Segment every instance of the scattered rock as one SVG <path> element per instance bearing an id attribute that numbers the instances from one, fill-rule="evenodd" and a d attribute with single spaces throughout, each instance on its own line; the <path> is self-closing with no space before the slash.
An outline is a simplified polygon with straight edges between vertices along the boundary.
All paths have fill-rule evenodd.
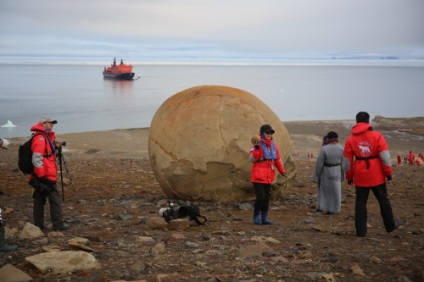
<path id="1" fill-rule="evenodd" d="M 364 274 L 362 269 L 356 264 L 354 264 L 351 268 L 352 273 L 356 275 L 363 276 L 365 276 L 365 274 Z"/>
<path id="2" fill-rule="evenodd" d="M 399 282 L 412 282 L 410 279 L 405 276 L 401 275 L 397 280 Z"/>
<path id="3" fill-rule="evenodd" d="M 43 253 L 25 258 L 26 261 L 32 264 L 43 273 L 51 272 L 54 274 L 61 274 L 70 273 L 75 271 L 88 270 L 100 267 L 100 265 L 97 261 L 92 255 L 85 252 L 79 251 L 62 251 L 60 252 L 49 252 Z"/>
<path id="4" fill-rule="evenodd" d="M 167 227 L 168 225 L 164 218 L 157 216 L 153 217 L 148 218 L 146 223 L 150 228 L 155 229 L 163 229 Z"/>
<path id="5" fill-rule="evenodd" d="M 69 246 L 79 249 L 87 251 L 94 251 L 94 249 L 87 246 L 79 243 L 75 241 L 70 241 L 69 244 Z"/>
<path id="6" fill-rule="evenodd" d="M 372 256 L 368 259 L 371 261 L 375 263 L 380 264 L 382 262 L 381 259 L 378 258 L 374 256 Z"/>
<path id="7" fill-rule="evenodd" d="M 27 222 L 24 227 L 22 231 L 18 234 L 19 239 L 33 239 L 41 237 L 44 237 L 45 235 L 41 230 L 40 228 L 32 224 Z"/>
<path id="8" fill-rule="evenodd" d="M 172 220 L 168 223 L 168 229 L 171 230 L 184 230 L 190 227 L 190 221 L 188 217 L 186 218 L 180 218 Z"/>
<path id="9" fill-rule="evenodd" d="M 17 268 L 10 264 L 7 264 L 0 268 L 0 281 L 3 282 L 18 282 L 16 281 L 23 282 L 32 281 L 32 279 L 29 275 Z"/>
<path id="10" fill-rule="evenodd" d="M 258 256 L 262 256 L 262 255 L 265 251 L 272 252 L 273 252 L 273 249 L 266 245 L 265 243 L 261 242 L 260 243 L 255 245 L 251 245 L 243 247 L 239 250 L 238 257 L 243 258 Z"/>

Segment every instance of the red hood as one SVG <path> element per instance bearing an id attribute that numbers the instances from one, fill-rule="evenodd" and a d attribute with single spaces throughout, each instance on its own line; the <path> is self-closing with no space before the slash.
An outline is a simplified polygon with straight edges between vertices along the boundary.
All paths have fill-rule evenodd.
<path id="1" fill-rule="evenodd" d="M 372 125 L 369 123 L 358 123 L 352 127 L 351 133 L 355 135 L 361 134 L 362 133 L 372 128 Z"/>
<path id="2" fill-rule="evenodd" d="M 38 123 L 34 125 L 33 125 L 30 130 L 32 131 L 43 132 L 44 132 L 48 134 L 53 141 L 54 139 L 55 133 L 52 131 L 47 131 L 45 127 L 44 127 L 42 123 Z"/>

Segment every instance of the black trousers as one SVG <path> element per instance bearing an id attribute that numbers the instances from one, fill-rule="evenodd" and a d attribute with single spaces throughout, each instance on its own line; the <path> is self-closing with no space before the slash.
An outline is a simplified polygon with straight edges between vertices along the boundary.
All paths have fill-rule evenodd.
<path id="1" fill-rule="evenodd" d="M 256 199 L 254 205 L 254 216 L 259 214 L 261 212 L 268 212 L 270 200 L 270 194 L 271 184 L 255 183 L 253 183 L 254 188 L 256 196 Z"/>
<path id="2" fill-rule="evenodd" d="M 396 227 L 391 205 L 387 193 L 387 189 L 386 182 L 382 184 L 374 187 L 360 187 L 356 186 L 355 220 L 356 236 L 366 236 L 367 230 L 367 203 L 370 191 L 372 191 L 379 203 L 381 216 L 382 216 L 384 225 L 387 232 L 392 232 Z"/>
<path id="3" fill-rule="evenodd" d="M 34 225 L 38 226 L 39 228 L 43 229 L 45 228 L 44 221 L 44 207 L 46 203 L 47 197 L 49 200 L 50 212 L 50 216 L 53 228 L 60 228 L 63 224 L 61 200 L 60 194 L 55 184 L 50 192 L 41 192 L 38 190 L 34 190 L 33 196 L 34 202 L 33 209 L 33 213 Z"/>

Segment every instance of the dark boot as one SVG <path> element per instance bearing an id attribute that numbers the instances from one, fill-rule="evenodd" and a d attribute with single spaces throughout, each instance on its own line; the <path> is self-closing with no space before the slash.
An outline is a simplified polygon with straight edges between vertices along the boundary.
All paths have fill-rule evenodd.
<path id="1" fill-rule="evenodd" d="M 16 245 L 10 245 L 6 244 L 5 239 L 5 232 L 4 228 L 0 228 L 0 252 L 8 252 L 13 251 L 18 248 L 17 247 Z"/>
<path id="2" fill-rule="evenodd" d="M 262 222 L 259 210 L 256 208 L 254 208 L 253 217 L 253 222 L 254 224 L 258 224 L 258 225 L 262 224 Z"/>
<path id="3" fill-rule="evenodd" d="M 262 224 L 266 225 L 270 225 L 273 223 L 268 219 L 267 215 L 268 217 L 268 211 L 262 211 L 262 217 L 261 215 Z"/>
<path id="4" fill-rule="evenodd" d="M 387 230 L 388 233 L 390 233 L 399 228 L 400 224 L 399 220 L 396 218 L 394 218 L 394 227 L 390 229 Z"/>
<path id="5" fill-rule="evenodd" d="M 58 226 L 54 226 L 53 229 L 55 231 L 65 231 L 70 229 L 70 226 L 68 224 L 64 223 L 62 223 L 62 224 Z"/>

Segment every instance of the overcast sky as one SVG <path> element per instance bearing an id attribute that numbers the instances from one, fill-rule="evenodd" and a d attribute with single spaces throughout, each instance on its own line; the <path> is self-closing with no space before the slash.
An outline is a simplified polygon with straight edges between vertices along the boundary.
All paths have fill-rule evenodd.
<path id="1" fill-rule="evenodd" d="M 0 56 L 35 56 L 39 55 L 60 56 L 105 56 L 130 57 L 150 60 L 236 58 L 269 58 L 331 56 L 347 53 L 356 53 L 410 56 L 424 56 L 424 0 L 224 0 L 29 0 L 0 0 Z"/>

